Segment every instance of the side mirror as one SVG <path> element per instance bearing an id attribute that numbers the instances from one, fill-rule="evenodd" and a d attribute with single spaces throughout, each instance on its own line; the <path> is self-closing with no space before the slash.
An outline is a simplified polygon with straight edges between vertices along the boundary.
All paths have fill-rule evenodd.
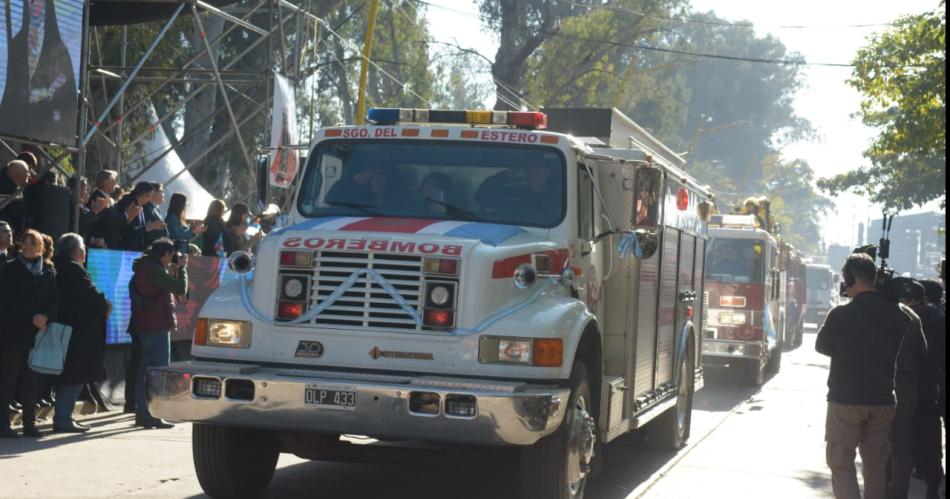
<path id="1" fill-rule="evenodd" d="M 618 249 L 621 258 L 631 255 L 638 259 L 649 259 L 657 252 L 659 245 L 659 238 L 657 233 L 650 231 L 641 229 L 641 230 L 623 232 L 621 238 Z"/>
<path id="2" fill-rule="evenodd" d="M 660 224 L 660 211 L 661 207 L 663 174 L 661 170 L 650 167 L 642 167 L 637 170 L 636 181 L 636 187 L 633 210 L 633 227 L 638 228 L 657 228 Z"/>
<path id="3" fill-rule="evenodd" d="M 265 210 L 269 203 L 269 156 L 264 155 L 258 158 L 256 175 L 257 174 L 256 182 L 258 211 L 261 212 Z"/>
<path id="4" fill-rule="evenodd" d="M 637 256 L 641 259 L 649 259 L 658 251 L 659 245 L 659 238 L 656 232 L 642 230 L 635 231 L 635 232 L 639 245 L 642 249 L 642 254 Z"/>

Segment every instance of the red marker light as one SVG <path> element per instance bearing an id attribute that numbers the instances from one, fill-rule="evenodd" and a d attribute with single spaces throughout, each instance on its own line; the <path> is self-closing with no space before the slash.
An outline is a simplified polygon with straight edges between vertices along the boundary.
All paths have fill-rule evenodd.
<path id="1" fill-rule="evenodd" d="M 423 323 L 427 326 L 442 328 L 451 328 L 454 323 L 454 312 L 450 310 L 445 310 L 427 309 L 424 314 Z"/>
<path id="2" fill-rule="evenodd" d="M 546 114 L 538 112 L 509 112 L 508 119 L 508 124 L 514 126 L 537 129 L 542 129 L 547 128 L 548 119 Z"/>
<path id="3" fill-rule="evenodd" d="M 684 188 L 680 188 L 677 193 L 677 207 L 680 211 L 684 211 L 688 209 L 689 205 L 689 195 L 688 191 Z"/>
<path id="4" fill-rule="evenodd" d="M 283 320 L 293 320 L 298 318 L 303 315 L 305 305 L 301 303 L 280 302 L 278 305 L 277 318 Z"/>
<path id="5" fill-rule="evenodd" d="M 692 318 L 694 315 L 694 310 L 692 306 L 688 306 L 686 312 L 687 318 Z"/>

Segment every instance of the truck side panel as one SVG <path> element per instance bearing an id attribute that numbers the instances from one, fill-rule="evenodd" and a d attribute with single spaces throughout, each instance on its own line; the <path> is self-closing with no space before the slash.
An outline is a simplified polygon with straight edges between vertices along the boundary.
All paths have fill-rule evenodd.
<path id="1" fill-rule="evenodd" d="M 637 351 L 636 358 L 636 371 L 634 383 L 634 396 L 639 397 L 651 392 L 654 387 L 655 350 L 656 346 L 658 292 L 660 251 L 649 258 L 641 260 L 640 269 L 640 283 L 636 332 Z"/>
<path id="2" fill-rule="evenodd" d="M 677 300 L 677 273 L 679 266 L 678 256 L 679 252 L 679 230 L 667 227 L 663 232 L 658 317 L 658 338 L 656 354 L 657 362 L 656 383 L 655 388 L 671 381 L 673 376 L 673 361 L 675 346 L 675 335 Z"/>

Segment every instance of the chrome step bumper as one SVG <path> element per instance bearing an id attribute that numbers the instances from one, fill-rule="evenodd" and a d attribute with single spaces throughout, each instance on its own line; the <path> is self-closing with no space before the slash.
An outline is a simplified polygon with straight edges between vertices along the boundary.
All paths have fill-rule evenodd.
<path id="1" fill-rule="evenodd" d="M 570 394 L 569 388 L 531 385 L 518 382 L 475 380 L 428 376 L 377 375 L 354 373 L 334 373 L 194 361 L 177 363 L 164 367 L 151 369 L 149 373 L 149 409 L 154 416 L 177 422 L 194 422 L 251 427 L 273 430 L 353 434 L 384 438 L 483 444 L 530 445 L 555 431 L 563 421 Z M 307 386 L 317 386 L 325 390 L 356 391 L 356 407 L 350 410 L 304 403 Z M 456 417 L 446 414 L 445 401 L 448 395 L 473 396 L 476 401 L 475 417 Z M 441 401 L 437 414 L 419 414 L 410 411 L 410 397 L 413 392 L 436 393 Z M 193 384 L 196 378 L 221 381 L 221 391 L 217 397 L 195 395 Z M 229 398 L 228 387 L 244 386 L 239 399 Z"/>

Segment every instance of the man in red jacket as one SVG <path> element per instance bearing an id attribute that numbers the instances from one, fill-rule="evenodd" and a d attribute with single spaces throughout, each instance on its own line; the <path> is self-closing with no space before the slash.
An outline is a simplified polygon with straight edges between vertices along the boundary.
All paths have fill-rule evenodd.
<path id="1" fill-rule="evenodd" d="M 177 255 L 174 244 L 170 239 L 162 238 L 152 243 L 143 256 L 133 263 L 134 274 L 129 286 L 132 309 L 130 332 L 138 338 L 140 359 L 136 380 L 135 396 L 136 426 L 147 428 L 170 428 L 174 426 L 150 415 L 147 404 L 147 373 L 149 368 L 168 365 L 170 356 L 170 332 L 176 328 L 174 296 L 186 294 L 188 287 L 186 267 L 187 255 Z"/>

